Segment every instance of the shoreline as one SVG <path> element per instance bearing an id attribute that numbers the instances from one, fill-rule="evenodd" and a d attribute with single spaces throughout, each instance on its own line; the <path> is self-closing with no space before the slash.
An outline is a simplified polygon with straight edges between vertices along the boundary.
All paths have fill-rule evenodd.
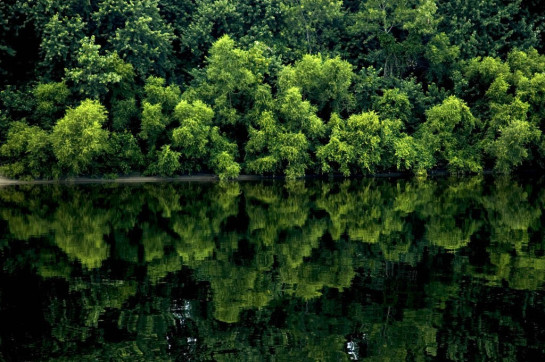
<path id="1" fill-rule="evenodd" d="M 213 174 L 197 174 L 195 175 L 184 175 L 169 177 L 132 175 L 134 176 L 122 176 L 114 178 L 94 177 L 80 177 L 51 180 L 22 180 L 10 179 L 0 175 L 0 187 L 7 186 L 26 185 L 69 184 L 110 184 L 114 183 L 121 184 L 144 183 L 179 182 L 220 182 L 219 178 Z M 332 180 L 351 179 L 374 178 L 417 178 L 418 176 L 412 174 L 399 172 L 391 172 L 389 173 L 380 173 L 368 175 L 357 175 L 346 177 L 342 175 L 307 175 L 297 180 Z M 275 176 L 249 175 L 243 174 L 234 179 L 228 180 L 228 182 L 253 181 L 263 181 L 286 180 L 285 176 Z M 427 174 L 425 177 L 446 177 L 450 176 L 459 177 L 465 177 L 483 175 L 493 175 L 494 171 L 486 170 L 481 173 L 473 175 L 459 175 L 451 174 L 445 170 L 436 170 Z M 509 176 L 530 176 L 543 175 L 535 170 L 523 170 L 519 172 L 510 174 Z"/>
<path id="2" fill-rule="evenodd" d="M 103 178 L 81 177 L 52 180 L 22 180 L 10 179 L 0 175 L 0 186 L 19 185 L 63 184 L 97 184 L 118 183 L 122 184 L 131 183 L 149 183 L 172 182 L 220 182 L 219 178 L 213 174 L 199 174 L 195 175 L 183 175 L 171 177 L 151 176 L 122 176 L 115 178 Z M 347 179 L 371 177 L 378 178 L 387 178 L 392 177 L 394 178 L 407 177 L 409 174 L 399 173 L 381 173 L 365 176 L 357 176 L 345 177 L 341 175 L 335 175 L 331 176 L 325 175 L 308 175 L 300 179 Z M 276 180 L 285 180 L 285 176 L 240 175 L 236 178 L 227 181 L 253 181 Z"/>
<path id="3" fill-rule="evenodd" d="M 90 184 L 99 183 L 97 184 L 106 183 L 150 183 L 181 181 L 180 182 L 186 181 L 212 182 L 220 180 L 214 175 L 189 175 L 185 176 L 168 177 L 148 176 L 125 176 L 114 178 L 104 178 L 96 177 L 98 178 L 82 177 L 53 180 L 15 180 L 0 176 L 0 186 L 17 185 L 29 185 L 52 184 Z"/>

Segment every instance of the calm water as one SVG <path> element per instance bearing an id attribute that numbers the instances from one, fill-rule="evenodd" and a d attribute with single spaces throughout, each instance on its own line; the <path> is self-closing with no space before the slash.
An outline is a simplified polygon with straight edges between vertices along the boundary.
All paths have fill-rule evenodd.
<path id="1" fill-rule="evenodd" d="M 309 361 L 376 360 L 542 360 L 545 355 L 545 182 L 534 179 L 480 178 L 444 179 L 394 180 L 210 183 L 179 183 L 135 185 L 25 186 L 0 188 L 0 360 L 124 360 L 234 361 L 289 360 Z"/>

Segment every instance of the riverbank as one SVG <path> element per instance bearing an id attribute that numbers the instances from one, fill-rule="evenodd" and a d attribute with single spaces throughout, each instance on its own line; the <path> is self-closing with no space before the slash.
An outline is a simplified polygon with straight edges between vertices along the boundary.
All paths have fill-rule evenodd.
<path id="1" fill-rule="evenodd" d="M 98 178 L 82 177 L 52 180 L 17 180 L 5 178 L 0 176 L 0 186 L 11 185 L 42 184 L 78 184 L 101 183 L 147 183 L 170 182 L 216 182 L 220 180 L 216 175 L 210 174 L 201 174 L 199 175 L 187 175 L 171 177 L 145 176 L 126 176 L 114 178 Z M 241 175 L 233 180 L 234 181 L 252 181 L 276 179 L 284 179 L 284 177 L 271 177 L 255 175 Z"/>
<path id="2" fill-rule="evenodd" d="M 216 181 L 219 179 L 214 175 L 187 175 L 189 176 L 166 177 L 144 176 L 128 176 L 113 178 L 96 178 L 82 177 L 52 180 L 16 180 L 0 177 L 0 186 L 11 185 L 44 184 L 72 184 L 107 183 L 149 183 L 164 182 L 179 181 L 181 182 L 186 181 L 209 182 Z"/>
<path id="3" fill-rule="evenodd" d="M 0 186 L 14 185 L 47 184 L 79 184 L 102 183 L 147 183 L 170 182 L 216 182 L 220 180 L 216 175 L 210 174 L 198 174 L 196 175 L 184 175 L 172 177 L 146 176 L 135 175 L 131 176 L 122 176 L 114 178 L 109 178 L 99 177 L 95 178 L 89 177 L 81 177 L 52 180 L 16 180 L 0 176 Z M 231 181 L 249 181 L 272 180 L 284 180 L 285 176 L 241 175 Z M 403 173 L 378 173 L 365 177 L 403 177 L 408 175 Z M 302 179 L 328 179 L 332 178 L 337 179 L 346 177 L 339 175 L 328 176 L 320 175 L 307 175 Z M 436 174 L 445 175 L 444 171 Z"/>
<path id="4" fill-rule="evenodd" d="M 111 178 L 103 177 L 82 177 L 68 178 L 53 180 L 22 180 L 10 179 L 0 175 L 0 186 L 17 185 L 58 184 L 106 184 L 117 183 L 121 184 L 134 183 L 186 182 L 220 182 L 219 178 L 213 174 L 198 174 L 194 175 L 183 175 L 171 177 L 151 176 L 134 175 Z M 390 172 L 367 175 L 355 175 L 347 177 L 340 174 L 332 175 L 307 175 L 300 179 L 306 180 L 311 179 L 324 179 L 322 180 L 339 179 L 378 178 L 395 178 L 420 177 L 410 173 Z M 253 181 L 276 180 L 286 180 L 285 176 L 242 175 L 229 181 Z M 534 169 L 527 169 L 511 174 L 511 176 L 531 176 L 542 175 L 542 172 Z M 432 170 L 423 178 L 430 177 L 437 177 L 456 176 L 445 170 Z M 494 171 L 490 170 L 486 170 L 480 173 L 482 175 L 495 175 Z"/>

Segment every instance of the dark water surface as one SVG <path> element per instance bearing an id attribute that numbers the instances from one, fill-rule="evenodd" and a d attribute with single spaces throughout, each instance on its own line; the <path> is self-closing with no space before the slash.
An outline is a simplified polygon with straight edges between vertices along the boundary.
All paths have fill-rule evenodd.
<path id="1" fill-rule="evenodd" d="M 443 360 L 543 360 L 545 353 L 545 183 L 540 179 L 478 178 L 462 179 L 390 180 L 210 183 L 12 186 L 0 188 L 0 360 L 15 361 L 55 360 L 268 361 L 337 361 L 359 359 L 400 361 Z"/>

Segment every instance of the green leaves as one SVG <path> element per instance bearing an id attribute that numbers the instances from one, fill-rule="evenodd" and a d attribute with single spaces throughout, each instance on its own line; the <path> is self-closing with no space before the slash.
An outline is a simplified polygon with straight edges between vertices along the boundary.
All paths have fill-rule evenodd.
<path id="1" fill-rule="evenodd" d="M 430 66 L 428 72 L 428 79 L 431 81 L 436 78 L 440 83 L 451 74 L 456 61 L 458 61 L 460 51 L 460 47 L 456 45 L 452 45 L 447 34 L 443 33 L 435 34 L 426 47 L 425 56 L 430 61 Z"/>
<path id="2" fill-rule="evenodd" d="M 535 10 L 531 11 L 536 15 L 530 17 L 526 16 L 528 1 L 517 0 L 513 1 L 509 0 L 488 1 L 472 0 L 453 0 L 451 1 L 437 1 L 438 11 L 443 17 L 439 29 L 449 35 L 453 44 L 459 46 L 462 56 L 467 59 L 479 56 L 503 56 L 513 49 L 527 49 L 532 46 L 537 46 L 540 42 L 538 29 L 541 25 L 540 17 Z"/>
<path id="3" fill-rule="evenodd" d="M 36 99 L 36 114 L 42 127 L 47 129 L 51 128 L 56 121 L 64 112 L 65 108 L 68 103 L 68 98 L 70 95 L 70 91 L 64 82 L 54 83 L 39 84 L 33 89 L 33 94 Z"/>
<path id="4" fill-rule="evenodd" d="M 87 24 L 83 20 L 79 14 L 71 17 L 63 16 L 57 13 L 51 17 L 49 21 L 45 26 L 43 33 L 42 41 L 40 47 L 43 54 L 43 66 L 48 70 L 48 74 L 52 77 L 58 76 L 57 72 L 73 64 L 76 59 L 74 55 L 79 46 L 81 40 L 85 34 L 84 30 Z"/>
<path id="5" fill-rule="evenodd" d="M 382 117 L 390 119 L 397 119 L 402 120 L 404 125 L 408 123 L 411 115 L 412 105 L 409 100 L 408 96 L 397 88 L 385 90 L 381 97 L 376 97 L 373 107 Z"/>
<path id="6" fill-rule="evenodd" d="M 174 129 L 172 135 L 173 146 L 181 150 L 183 161 L 183 169 L 188 172 L 195 171 L 199 171 L 203 162 L 208 156 L 208 147 L 211 126 L 214 114 L 211 108 L 200 101 L 196 101 L 192 104 L 182 100 L 176 107 L 174 113 L 174 118 L 179 122 L 180 126 Z"/>
<path id="7" fill-rule="evenodd" d="M 178 152 L 171 150 L 170 145 L 163 145 L 160 151 L 157 151 L 157 160 L 155 164 L 150 167 L 150 171 L 147 171 L 153 174 L 157 174 L 163 176 L 171 176 L 180 169 L 180 164 L 179 160 L 180 156 L 180 152 Z"/>
<path id="8" fill-rule="evenodd" d="M 389 77 L 401 75 L 408 70 L 414 69 L 417 63 L 424 52 L 424 46 L 429 39 L 429 34 L 434 34 L 438 21 L 436 0 L 395 0 L 391 1 L 377 0 L 369 0 L 360 6 L 360 11 L 352 15 L 353 23 L 347 27 L 350 34 L 356 41 L 354 47 L 360 49 L 367 61 L 377 65 L 377 67 L 385 77 Z"/>
<path id="9" fill-rule="evenodd" d="M 324 58 L 319 55 L 305 55 L 301 60 L 296 62 L 293 66 L 286 66 L 280 71 L 278 80 L 280 89 L 287 91 L 292 87 L 296 87 L 300 88 L 303 97 L 317 106 L 319 112 L 325 112 L 324 117 L 329 118 L 331 112 L 335 112 L 339 113 L 350 109 L 353 102 L 353 96 L 349 90 L 354 76 L 351 64 L 338 58 Z"/>
<path id="10" fill-rule="evenodd" d="M 165 79 L 157 77 L 151 76 L 146 79 L 146 82 L 144 86 L 145 98 L 146 101 L 152 104 L 158 104 L 162 105 L 163 109 L 168 113 L 172 112 L 180 100 L 181 96 L 181 92 L 179 86 L 172 84 L 165 87 Z"/>
<path id="11" fill-rule="evenodd" d="M 270 112 L 264 112 L 261 116 L 258 122 L 258 129 L 250 128 L 250 133 L 248 142 L 246 145 L 246 167 L 250 172 L 254 172 L 258 174 L 278 174 L 283 173 L 289 178 L 295 178 L 304 176 L 310 158 L 308 153 L 309 147 L 307 139 L 303 133 L 287 131 L 274 120 L 274 115 Z"/>
<path id="12" fill-rule="evenodd" d="M 280 35 L 291 51 L 288 57 L 297 59 L 306 54 L 327 53 L 338 40 L 343 29 L 345 13 L 343 7 L 343 2 L 338 0 L 303 0 L 295 2 L 284 0 L 280 2 L 280 6 L 285 24 Z"/>
<path id="13" fill-rule="evenodd" d="M 105 56 L 99 53 L 101 46 L 95 43 L 95 37 L 85 38 L 81 41 L 81 46 L 77 53 L 77 67 L 66 70 L 66 76 L 69 81 L 73 83 L 73 88 L 83 96 L 96 99 L 103 99 L 109 91 L 114 90 L 116 86 L 122 86 L 124 82 L 132 82 L 134 77 L 133 66 L 122 61 L 116 52 L 108 52 Z"/>
<path id="14" fill-rule="evenodd" d="M 172 67 L 172 63 L 170 58 L 172 53 L 172 41 L 174 37 L 170 28 L 160 16 L 158 5 L 158 0 L 143 0 L 135 2 L 129 2 L 123 12 L 124 26 L 116 29 L 114 38 L 110 38 L 110 42 L 114 50 L 117 51 L 122 59 L 133 65 L 136 73 L 139 77 L 144 78 L 151 74 L 163 77 L 171 73 Z"/>
<path id="15" fill-rule="evenodd" d="M 51 136 L 45 131 L 36 126 L 29 126 L 22 122 L 14 122 L 11 126 L 7 135 L 7 140 L 0 148 L 0 156 L 7 160 L 0 168 L 0 173 L 11 178 L 16 178 L 28 176 L 35 178 L 47 178 L 53 176 L 55 170 L 51 170 L 52 157 L 51 148 Z"/>
<path id="16" fill-rule="evenodd" d="M 144 161 L 144 157 L 135 137 L 129 132 L 112 132 L 109 139 L 108 146 L 100 166 L 104 166 L 104 173 L 128 174 L 132 171 L 136 171 L 141 169 Z"/>
<path id="17" fill-rule="evenodd" d="M 484 132 L 480 143 L 485 154 L 487 163 L 499 172 L 509 172 L 526 162 L 533 160 L 537 157 L 542 157 L 542 149 L 538 147 L 542 139 L 544 109 L 543 104 L 545 89 L 545 78 L 543 74 L 545 67 L 545 58 L 532 49 L 526 52 L 516 50 L 509 53 L 506 63 L 500 59 L 488 57 L 473 59 L 465 65 L 466 85 L 460 93 L 473 102 L 473 109 L 478 112 L 483 120 L 483 126 Z"/>
<path id="18" fill-rule="evenodd" d="M 415 152 L 406 148 L 413 146 L 400 132 L 401 121 L 381 120 L 375 112 L 365 112 L 360 114 L 350 116 L 346 122 L 336 118 L 329 142 L 324 146 L 318 148 L 316 155 L 321 164 L 321 170 L 326 173 L 341 172 L 345 177 L 354 174 L 364 174 L 373 173 L 379 170 L 392 168 L 395 164 L 400 165 L 402 159 L 408 160 Z M 393 157 L 398 157 L 400 161 L 394 162 Z M 410 160 L 405 162 L 411 164 Z M 397 147 L 400 151 L 396 152 Z"/>
<path id="19" fill-rule="evenodd" d="M 2 67 L 32 64 L 34 68 L 15 78 L 21 83 L 0 92 L 0 141 L 7 141 L 12 123 L 19 121 L 49 133 L 68 107 L 86 99 L 98 100 L 108 111 L 105 117 L 97 116 L 103 129 L 114 132 L 106 151 L 83 153 L 81 160 L 73 162 L 59 138 L 56 153 L 64 161 L 56 173 L 111 172 L 138 170 L 163 174 L 215 172 L 228 179 L 243 172 L 297 177 L 316 172 L 352 174 L 398 171 L 424 172 L 435 169 L 447 169 L 453 172 L 476 172 L 493 168 L 504 173 L 526 164 L 532 167 L 544 165 L 545 143 L 541 134 L 545 128 L 545 56 L 527 46 L 536 44 L 541 26 L 524 11 L 535 7 L 535 3 L 498 1 L 499 8 L 474 0 L 456 0 L 452 3 L 434 0 L 369 0 L 365 2 L 329 0 L 225 0 L 182 2 L 175 0 L 146 0 L 140 1 L 106 0 L 90 3 L 38 0 L 1 5 L 0 33 L 7 37 L 0 45 L 0 53 L 12 55 L 13 64 L 2 63 Z M 488 39 L 512 39 L 520 48 L 507 52 L 505 44 L 494 44 L 477 51 L 473 48 Z M 31 60 L 16 42 L 22 37 L 42 50 L 41 57 Z M 17 164 L 16 155 L 4 156 L 5 163 Z M 31 72 L 40 72 L 41 83 L 30 79 Z M 14 128 L 12 145 L 23 130 Z M 111 152 L 119 152 L 120 158 L 110 157 Z M 467 59 L 471 52 L 482 56 Z"/>
<path id="20" fill-rule="evenodd" d="M 481 160 L 481 154 L 477 146 L 476 130 L 478 126 L 477 120 L 473 116 L 468 106 L 461 100 L 454 96 L 450 96 L 440 105 L 435 106 L 426 112 L 427 120 L 420 128 L 418 134 L 418 139 L 422 144 L 423 150 L 429 154 L 422 158 L 433 163 L 424 165 L 424 168 L 430 168 L 437 165 L 448 167 L 452 172 L 478 172 L 482 170 Z"/>
<path id="21" fill-rule="evenodd" d="M 513 120 L 508 125 L 499 127 L 500 136 L 495 141 L 490 150 L 492 154 L 496 157 L 496 164 L 495 168 L 499 171 L 504 172 L 509 172 L 515 167 L 521 165 L 522 161 L 528 158 L 529 154 L 528 145 L 537 141 L 541 135 L 541 131 L 531 124 L 524 120 Z"/>
<path id="22" fill-rule="evenodd" d="M 222 134 L 220 132 L 218 127 L 214 127 L 211 129 L 210 140 L 210 154 L 208 162 L 208 165 L 213 172 L 222 180 L 230 179 L 238 177 L 240 170 L 240 165 L 235 160 L 238 153 L 236 144 L 229 142 L 227 138 Z"/>
<path id="23" fill-rule="evenodd" d="M 142 103 L 141 126 L 140 132 L 138 135 L 141 140 L 147 140 L 148 150 L 152 155 L 154 150 L 168 143 L 170 135 L 167 129 L 173 122 L 173 114 L 174 109 L 180 100 L 181 96 L 179 87 L 174 85 L 165 86 L 165 78 L 149 77 L 144 85 L 145 97 Z"/>
<path id="24" fill-rule="evenodd" d="M 278 115 L 283 119 L 286 129 L 293 132 L 302 132 L 310 139 L 316 141 L 325 134 L 325 126 L 323 122 L 316 114 L 316 108 L 308 101 L 303 100 L 303 97 L 299 88 L 293 87 L 285 91 L 278 100 L 279 106 Z"/>
<path id="25" fill-rule="evenodd" d="M 510 104 L 492 104 L 492 117 L 486 139 L 483 142 L 485 151 L 495 158 L 495 169 L 501 172 L 510 172 L 514 167 L 519 166 L 531 155 L 530 151 L 530 147 L 537 144 L 542 132 L 535 125 L 527 120 L 529 104 L 521 101 L 519 98 L 515 98 Z"/>
<path id="26" fill-rule="evenodd" d="M 162 108 L 160 104 L 151 104 L 145 101 L 143 104 L 141 132 L 138 134 L 141 139 L 148 141 L 151 147 L 155 144 L 157 139 L 161 133 L 165 130 L 167 121 L 162 113 Z"/>
<path id="27" fill-rule="evenodd" d="M 108 132 L 102 128 L 102 124 L 106 121 L 107 115 L 106 109 L 98 101 L 89 99 L 84 101 L 77 107 L 73 109 L 68 109 L 65 116 L 57 122 L 53 129 L 51 136 L 53 152 L 59 162 L 59 166 L 65 169 L 69 174 L 79 174 L 90 170 L 92 165 L 92 161 L 106 149 L 108 136 Z"/>
<path id="28" fill-rule="evenodd" d="M 204 71 L 204 77 L 193 91 L 188 93 L 188 97 L 192 99 L 199 99 L 213 106 L 216 116 L 216 123 L 224 125 L 247 125 L 251 123 L 251 117 L 255 116 L 256 108 L 267 107 L 262 103 L 270 97 L 270 88 L 263 84 L 264 77 L 268 73 L 269 61 L 264 55 L 262 47 L 258 44 L 249 50 L 244 50 L 237 48 L 235 43 L 229 36 L 224 36 L 213 44 L 207 59 L 208 65 Z"/>

